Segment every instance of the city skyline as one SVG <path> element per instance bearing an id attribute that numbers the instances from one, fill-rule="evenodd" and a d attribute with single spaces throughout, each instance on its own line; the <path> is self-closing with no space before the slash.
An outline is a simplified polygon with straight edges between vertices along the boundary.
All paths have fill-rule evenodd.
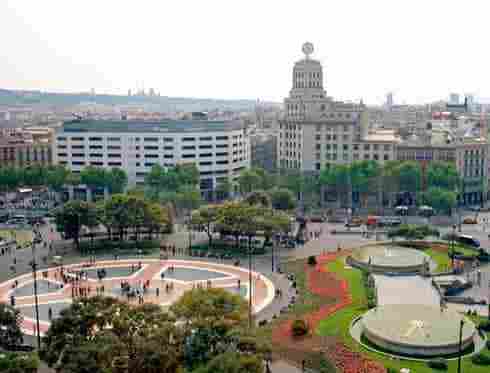
<path id="1" fill-rule="evenodd" d="M 217 1 L 201 4 L 190 1 L 161 5 L 146 1 L 133 5 L 110 1 L 99 3 L 88 1 L 81 6 L 69 1 L 54 1 L 52 7 L 25 0 L 7 1 L 0 4 L 0 20 L 12 38 L 5 38 L 4 57 L 0 62 L 0 88 L 68 92 L 89 92 L 92 88 L 98 93 L 126 94 L 128 89 L 153 88 L 164 96 L 234 99 L 258 99 L 266 101 L 282 102 L 291 88 L 291 67 L 294 62 L 302 58 L 301 45 L 310 40 L 315 46 L 313 57 L 321 62 L 325 69 L 324 85 L 329 96 L 344 100 L 382 104 L 388 91 L 394 92 L 395 103 L 423 103 L 447 98 L 450 92 L 473 94 L 477 97 L 490 97 L 490 83 L 485 76 L 486 54 L 476 36 L 484 32 L 484 9 L 490 7 L 482 1 L 468 1 L 468 7 L 482 10 L 462 18 L 460 5 L 454 1 L 412 2 L 406 6 L 393 7 L 390 1 L 377 1 L 366 5 L 347 0 L 341 4 L 316 4 L 311 0 L 295 6 L 272 1 L 264 4 L 251 0 L 246 6 L 233 7 L 225 2 Z M 299 5 L 306 17 L 297 17 Z M 475 51 L 482 57 L 475 59 Z"/>

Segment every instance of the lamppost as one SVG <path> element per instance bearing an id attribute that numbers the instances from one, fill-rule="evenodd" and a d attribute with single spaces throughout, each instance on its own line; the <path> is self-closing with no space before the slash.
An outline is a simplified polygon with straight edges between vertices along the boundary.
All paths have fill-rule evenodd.
<path id="1" fill-rule="evenodd" d="M 451 266 L 453 270 L 454 268 L 454 253 L 455 237 L 456 225 L 453 225 L 452 227 L 451 244 L 451 250 L 450 248 L 451 256 Z"/>
<path id="2" fill-rule="evenodd" d="M 462 335 L 464 323 L 464 319 L 461 319 L 460 322 L 459 338 L 458 357 L 458 364 L 457 373 L 461 373 L 461 364 L 462 346 Z"/>
<path id="3" fill-rule="evenodd" d="M 248 321 L 248 325 L 250 330 L 252 326 L 252 305 L 253 307 L 252 298 L 252 282 L 253 284 L 252 277 L 252 237 L 253 236 L 249 235 L 248 241 L 249 273 L 249 300 Z"/>
<path id="4" fill-rule="evenodd" d="M 272 242 L 272 254 L 271 261 L 272 263 L 271 268 L 273 274 L 275 270 L 275 258 L 274 251 L 275 243 L 277 242 L 277 238 L 275 237 L 273 237 Z"/>
<path id="5" fill-rule="evenodd" d="M 37 265 L 36 261 L 35 252 L 36 240 L 39 234 L 38 227 L 39 224 L 36 224 L 33 229 L 32 254 L 32 260 L 31 264 L 33 273 L 34 287 L 35 308 L 36 318 L 36 323 L 37 341 L 38 349 L 42 348 L 41 347 L 40 327 L 39 310 L 38 297 L 37 276 Z"/>

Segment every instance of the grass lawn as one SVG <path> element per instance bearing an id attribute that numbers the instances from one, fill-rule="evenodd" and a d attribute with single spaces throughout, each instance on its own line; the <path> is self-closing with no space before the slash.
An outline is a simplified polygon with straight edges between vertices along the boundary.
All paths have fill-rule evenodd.
<path id="1" fill-rule="evenodd" d="M 411 372 L 418 373 L 430 373 L 443 372 L 428 367 L 426 363 L 403 360 L 393 360 L 376 353 L 366 350 L 353 340 L 349 333 L 349 327 L 352 319 L 366 311 L 364 291 L 361 274 L 360 270 L 352 269 L 346 269 L 344 265 L 344 258 L 340 258 L 333 262 L 327 265 L 328 270 L 336 273 L 338 277 L 348 281 L 353 301 L 352 305 L 343 309 L 326 319 L 321 321 L 316 332 L 321 335 L 336 336 L 341 337 L 345 344 L 356 351 L 361 351 L 374 360 L 380 361 L 385 367 L 394 369 L 397 373 L 402 368 L 409 368 Z M 490 372 L 490 366 L 480 366 L 472 364 L 470 358 L 466 358 L 462 360 L 462 371 L 470 373 L 486 373 Z M 456 372 L 457 366 L 457 361 L 449 361 L 449 367 L 448 372 Z M 436 253 L 443 255 L 448 255 L 443 253 Z"/>
<path id="2" fill-rule="evenodd" d="M 436 262 L 437 266 L 435 271 L 440 272 L 449 270 L 451 261 L 449 257 L 447 252 L 444 252 L 440 250 L 428 249 L 423 251 L 430 256 Z M 456 245 L 454 249 L 464 255 L 473 256 L 477 254 L 475 250 L 462 246 Z"/>
<path id="3" fill-rule="evenodd" d="M 22 247 L 25 243 L 32 242 L 32 230 L 24 230 L 4 229 L 0 229 L 0 237 L 10 240 L 13 238 L 12 236 L 12 232 L 14 233 L 14 239 L 17 240 L 18 244 L 22 245 Z"/>

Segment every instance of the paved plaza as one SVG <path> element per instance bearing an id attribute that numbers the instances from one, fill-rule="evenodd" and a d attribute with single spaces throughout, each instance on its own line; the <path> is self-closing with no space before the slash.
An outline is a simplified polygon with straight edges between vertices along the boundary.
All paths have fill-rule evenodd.
<path id="1" fill-rule="evenodd" d="M 201 287 L 223 288 L 248 300 L 250 292 L 249 271 L 241 267 L 203 261 L 172 259 L 144 259 L 138 260 L 99 261 L 94 263 L 83 263 L 51 268 L 37 274 L 42 277 L 39 281 L 39 296 L 41 327 L 41 333 L 45 333 L 49 327 L 50 320 L 55 317 L 77 297 L 100 295 L 113 296 L 134 304 L 145 302 L 158 304 L 167 307 L 179 299 L 185 291 Z M 14 296 L 15 304 L 24 317 L 22 326 L 25 333 L 31 335 L 35 334 L 34 319 L 33 279 L 30 272 L 0 284 L 0 300 L 8 304 Z M 273 302 L 276 297 L 275 284 L 262 273 L 252 271 L 252 297 L 253 313 L 258 314 Z M 103 272 L 104 276 L 100 280 L 98 274 Z"/>

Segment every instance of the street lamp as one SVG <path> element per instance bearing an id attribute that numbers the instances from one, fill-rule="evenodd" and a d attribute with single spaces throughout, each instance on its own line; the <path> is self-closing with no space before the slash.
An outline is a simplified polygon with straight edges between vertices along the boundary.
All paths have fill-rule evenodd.
<path id="1" fill-rule="evenodd" d="M 39 310 L 38 297 L 37 276 L 37 265 L 35 255 L 35 248 L 37 236 L 39 235 L 38 227 L 38 223 L 33 229 L 33 233 L 34 233 L 33 237 L 32 246 L 32 260 L 31 264 L 33 273 L 34 287 L 35 308 L 36 318 L 36 325 L 37 339 L 38 349 L 42 348 L 41 347 L 40 327 Z"/>
<path id="2" fill-rule="evenodd" d="M 249 329 L 251 329 L 252 325 L 252 281 L 252 236 L 249 236 L 248 242 L 249 272 L 249 302 L 248 319 Z"/>
<path id="3" fill-rule="evenodd" d="M 454 254 L 455 236 L 456 226 L 455 223 L 452 227 L 451 244 L 451 264 L 453 270 L 454 268 Z"/>
<path id="4" fill-rule="evenodd" d="M 464 323 L 464 319 L 462 318 L 460 321 L 459 339 L 458 356 L 458 364 L 457 373 L 461 373 L 461 364 L 462 346 L 462 335 Z"/>

